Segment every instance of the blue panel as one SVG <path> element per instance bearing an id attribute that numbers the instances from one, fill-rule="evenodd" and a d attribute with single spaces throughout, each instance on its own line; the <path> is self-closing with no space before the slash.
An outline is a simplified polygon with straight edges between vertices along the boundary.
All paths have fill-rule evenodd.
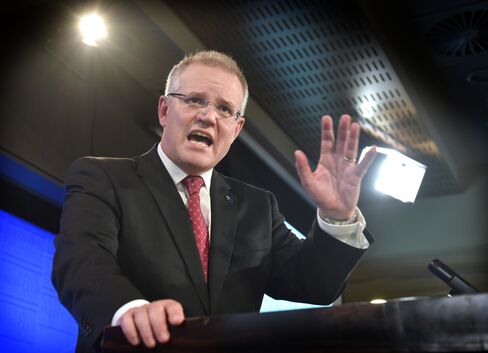
<path id="1" fill-rule="evenodd" d="M 59 302 L 55 291 L 50 280 L 54 248 L 53 241 L 54 235 L 29 223 L 0 210 L 0 352 L 21 353 L 34 352 L 43 353 L 74 352 L 77 333 L 77 324 L 67 311 Z"/>
<path id="2" fill-rule="evenodd" d="M 294 310 L 307 309 L 322 307 L 327 307 L 332 305 L 316 305 L 304 303 L 294 302 L 283 300 L 276 300 L 266 295 L 265 294 L 260 310 L 261 313 L 269 312 L 284 311 Z"/>
<path id="3" fill-rule="evenodd" d="M 64 198 L 64 190 L 62 186 L 43 176 L 21 163 L 16 161 L 4 153 L 0 153 L 0 174 L 1 174 L 30 190 L 34 191 L 56 204 L 61 205 Z"/>

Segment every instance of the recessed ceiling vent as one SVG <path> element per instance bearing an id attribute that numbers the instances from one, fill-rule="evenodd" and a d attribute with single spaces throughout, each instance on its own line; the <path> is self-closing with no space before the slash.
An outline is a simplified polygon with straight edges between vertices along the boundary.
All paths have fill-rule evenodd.
<path id="1" fill-rule="evenodd" d="M 429 36 L 432 47 L 438 54 L 445 56 L 466 56 L 482 54 L 488 51 L 488 10 L 476 10 L 459 13 L 444 19 L 435 25 L 429 32 Z"/>

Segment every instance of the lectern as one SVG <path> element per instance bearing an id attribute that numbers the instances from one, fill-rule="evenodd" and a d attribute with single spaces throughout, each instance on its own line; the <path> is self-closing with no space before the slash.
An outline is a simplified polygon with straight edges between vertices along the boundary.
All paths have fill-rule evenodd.
<path id="1" fill-rule="evenodd" d="M 379 305 L 364 303 L 354 303 L 328 308 L 312 309 L 260 314 L 254 313 L 194 318 L 187 319 L 183 325 L 171 328 L 171 341 L 167 344 L 158 346 L 154 349 L 147 349 L 141 346 L 133 347 L 125 339 L 120 327 L 105 328 L 102 346 L 104 353 L 127 352 L 173 352 L 177 353 L 204 352 L 222 353 L 235 352 L 263 353 L 280 352 L 325 352 L 329 353 L 342 352 L 479 352 L 488 351 L 488 293 L 481 294 L 414 300 L 397 300 Z"/>

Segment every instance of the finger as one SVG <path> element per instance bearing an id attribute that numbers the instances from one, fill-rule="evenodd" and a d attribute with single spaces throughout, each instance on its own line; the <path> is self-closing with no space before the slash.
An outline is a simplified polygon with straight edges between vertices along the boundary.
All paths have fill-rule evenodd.
<path id="1" fill-rule="evenodd" d="M 135 346 L 135 345 L 139 345 L 140 342 L 138 332 L 137 330 L 134 322 L 133 311 L 130 310 L 124 314 L 119 320 L 118 323 L 120 326 L 125 336 L 129 342 L 131 344 Z"/>
<path id="2" fill-rule="evenodd" d="M 357 175 L 361 178 L 364 176 L 368 169 L 370 167 L 377 155 L 376 146 L 373 146 L 365 155 L 361 161 L 357 166 L 356 171 Z"/>
<path id="3" fill-rule="evenodd" d="M 328 116 L 323 116 L 321 122 L 322 127 L 321 134 L 321 154 L 329 153 L 329 152 L 333 151 L 335 141 L 332 117 Z"/>
<path id="4" fill-rule="evenodd" d="M 302 186 L 308 185 L 308 181 L 309 181 L 313 174 L 306 156 L 302 151 L 298 150 L 296 150 L 294 154 L 295 154 L 296 166 L 297 172 L 301 182 Z"/>
<path id="5" fill-rule="evenodd" d="M 167 342 L 169 339 L 169 333 L 167 325 L 167 318 L 165 308 L 163 303 L 153 303 L 150 307 L 148 311 L 148 315 L 151 327 L 154 335 L 158 341 L 158 342 L 163 343 Z"/>
<path id="6" fill-rule="evenodd" d="M 155 338 L 153 332 L 149 318 L 148 309 L 148 305 L 146 305 L 136 309 L 134 313 L 134 319 L 136 327 L 143 342 L 146 346 L 151 348 L 155 346 L 156 344 Z"/>
<path id="7" fill-rule="evenodd" d="M 339 124 L 337 135 L 336 153 L 340 156 L 344 156 L 344 154 L 349 133 L 351 118 L 349 115 L 342 115 L 340 119 Z"/>
<path id="8" fill-rule="evenodd" d="M 359 143 L 360 131 L 360 125 L 354 122 L 350 126 L 349 132 L 347 138 L 346 146 L 345 147 L 343 156 L 350 160 L 355 160 L 357 156 L 358 147 Z"/>
<path id="9" fill-rule="evenodd" d="M 168 318 L 168 322 L 172 325 L 180 325 L 184 320 L 184 313 L 182 305 L 178 302 L 176 301 L 170 300 L 166 306 L 165 305 L 166 313 Z"/>

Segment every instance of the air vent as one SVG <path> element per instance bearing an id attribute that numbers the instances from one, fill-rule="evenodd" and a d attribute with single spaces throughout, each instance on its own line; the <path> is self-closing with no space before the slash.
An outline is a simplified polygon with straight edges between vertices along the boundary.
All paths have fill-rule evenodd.
<path id="1" fill-rule="evenodd" d="M 429 33 L 432 48 L 439 54 L 445 56 L 456 56 L 460 57 L 464 56 L 477 55 L 488 51 L 488 10 L 464 11 L 441 21 L 434 26 Z"/>

